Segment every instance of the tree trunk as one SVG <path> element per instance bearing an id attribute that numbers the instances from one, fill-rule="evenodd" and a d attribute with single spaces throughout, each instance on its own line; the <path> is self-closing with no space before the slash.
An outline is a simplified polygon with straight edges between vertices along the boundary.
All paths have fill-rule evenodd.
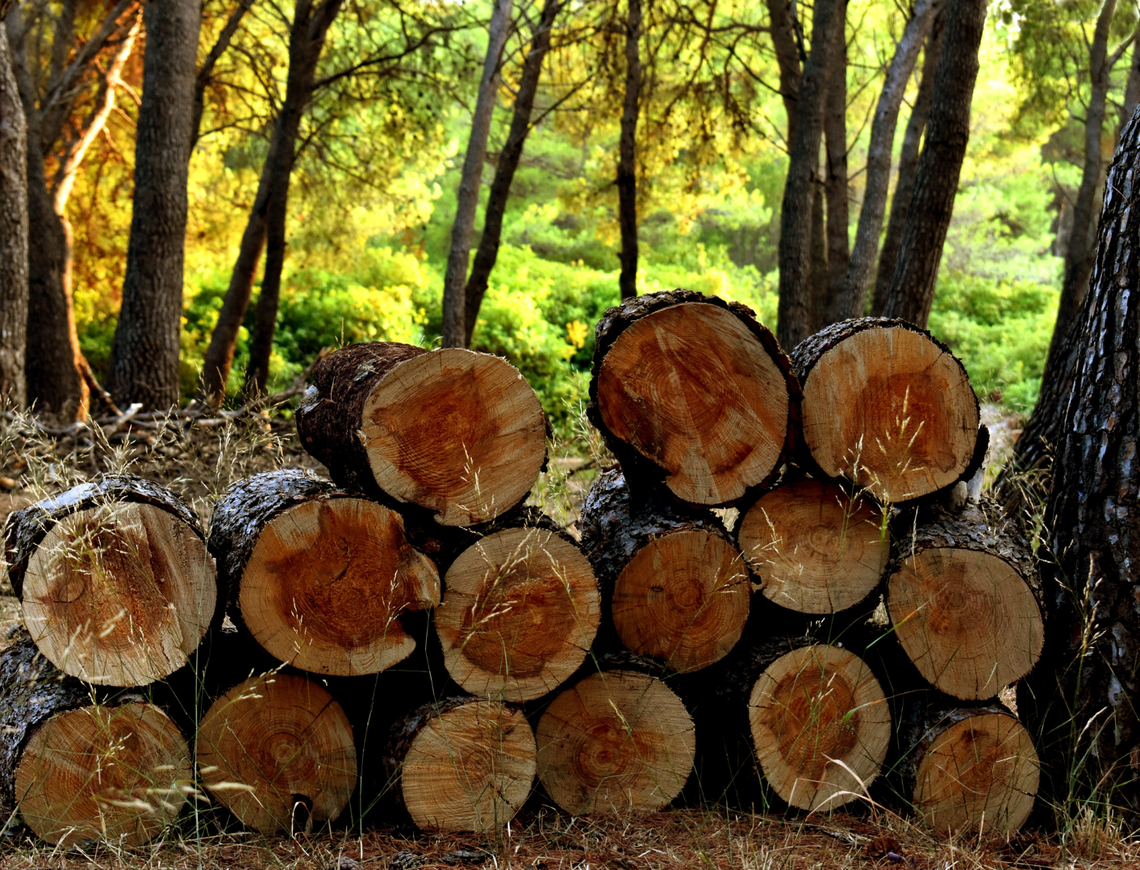
<path id="1" fill-rule="evenodd" d="M 807 314 L 807 330 L 811 333 L 823 327 L 827 312 L 830 276 L 828 256 L 829 232 L 826 213 L 824 166 L 819 166 L 813 174 L 815 179 L 812 189 L 810 256 L 810 271 L 808 283 Z"/>
<path id="2" fill-rule="evenodd" d="M 544 59 L 549 49 L 554 21 L 564 5 L 564 0 L 544 0 L 541 16 L 532 33 L 530 45 L 519 82 L 511 124 L 506 143 L 500 152 L 485 211 L 483 230 L 465 290 L 465 346 L 470 346 L 477 320 L 479 309 L 487 288 L 489 277 L 494 267 L 500 243 L 502 224 L 514 175 L 522 155 L 524 145 L 530 129 L 530 120 Z"/>
<path id="3" fill-rule="evenodd" d="M 937 274 L 946 235 L 952 215 L 961 167 L 968 142 L 971 100 L 979 66 L 978 52 L 984 28 L 987 4 L 982 0 L 948 0 L 942 48 L 937 69 L 934 95 L 924 148 L 919 163 L 912 199 L 895 266 L 884 314 L 889 317 L 906 320 L 920 327 L 926 326 L 933 301 Z"/>
<path id="4" fill-rule="evenodd" d="M 180 396 L 180 343 L 189 150 L 201 6 L 193 0 L 166 3 L 146 5 L 144 13 L 147 35 L 142 98 L 138 117 L 135 160 L 133 212 L 121 311 L 115 333 L 107 379 L 110 392 L 122 406 L 138 401 L 151 408 L 168 408 L 178 404 Z"/>
<path id="5" fill-rule="evenodd" d="M 288 170 L 281 172 L 271 188 L 266 219 L 266 248 L 265 269 L 255 315 L 254 325 L 250 339 L 249 356 L 242 392 L 248 400 L 267 394 L 270 366 L 286 248 L 286 228 L 288 205 L 288 190 L 292 165 Z M 288 162 L 292 164 L 292 154 Z"/>
<path id="6" fill-rule="evenodd" d="M 489 132 L 493 116 L 500 76 L 499 67 L 503 50 L 510 31 L 513 0 L 494 0 L 488 31 L 488 45 L 458 191 L 456 212 L 449 255 L 444 280 L 442 342 L 445 347 L 466 347 L 466 305 L 465 294 L 471 241 L 478 202 Z"/>
<path id="7" fill-rule="evenodd" d="M 900 153 L 895 189 L 886 231 L 879 254 L 871 312 L 878 317 L 884 310 L 892 276 L 912 196 L 920 154 L 921 143 L 933 100 L 936 71 L 942 40 L 944 9 L 939 9 L 932 17 L 929 34 L 926 39 L 923 67 L 918 92 L 907 123 Z"/>
<path id="8" fill-rule="evenodd" d="M 788 0 L 767 0 L 770 22 L 771 34 L 779 71 L 780 92 L 785 109 L 787 122 L 786 133 L 786 143 L 789 150 L 794 136 L 801 75 L 801 61 L 800 50 L 796 40 L 794 5 Z"/>
<path id="9" fill-rule="evenodd" d="M 941 0 L 919 0 L 898 44 L 886 74 L 872 123 L 865 176 L 864 195 L 856 236 L 854 249 L 846 275 L 843 291 L 834 297 L 836 304 L 829 313 L 831 322 L 863 316 L 867 289 L 876 259 L 889 188 L 892 153 L 898 116 L 910 75 Z"/>
<path id="10" fill-rule="evenodd" d="M 847 45 L 845 28 L 841 26 L 836 36 L 837 44 L 825 102 L 824 123 L 826 169 L 823 180 L 826 203 L 827 258 L 829 278 L 821 316 L 817 321 L 817 330 L 837 319 L 829 315 L 836 299 L 841 294 L 850 259 L 848 185 L 848 163 L 846 118 L 847 102 Z M 841 19 L 845 21 L 846 0 L 842 1 Z"/>
<path id="11" fill-rule="evenodd" d="M 626 300 L 636 296 L 639 255 L 637 199 L 636 137 L 642 82 L 642 67 L 640 57 L 640 42 L 643 29 L 641 0 L 628 0 L 628 15 L 626 25 L 626 71 L 623 110 L 620 127 L 619 158 L 616 182 L 619 200 L 619 218 L 621 241 L 619 286 L 621 299 Z"/>
<path id="12" fill-rule="evenodd" d="M 26 121 L 9 54 L 8 41 L 4 33 L 0 31 L 0 189 L 4 190 L 0 204 L 0 404 L 22 410 L 27 400 L 25 366 L 29 279 L 27 145 Z M 5 8 L 0 10 L 0 29 L 6 14 Z"/>
<path id="13" fill-rule="evenodd" d="M 839 10 L 844 0 L 825 0 L 816 4 L 813 15 L 813 30 L 811 51 L 805 66 L 798 94 L 794 138 L 790 144 L 790 154 L 781 215 L 781 232 L 778 251 L 779 269 L 778 335 L 781 346 L 793 347 L 811 333 L 809 289 L 811 254 L 813 190 L 818 162 L 828 75 L 831 70 L 838 37 L 843 31 L 843 20 Z"/>

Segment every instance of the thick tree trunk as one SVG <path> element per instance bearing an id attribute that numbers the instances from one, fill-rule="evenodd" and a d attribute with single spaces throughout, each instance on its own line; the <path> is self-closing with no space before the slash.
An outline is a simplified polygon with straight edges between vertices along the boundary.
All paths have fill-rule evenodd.
<path id="1" fill-rule="evenodd" d="M 642 0 L 628 0 L 628 15 L 626 23 L 626 68 L 625 87 L 619 139 L 619 159 L 616 182 L 619 200 L 619 220 L 621 240 L 619 288 L 622 300 L 637 296 L 637 276 L 639 256 L 637 201 L 636 137 L 642 82 L 642 68 L 640 56 L 640 43 L 643 29 L 642 14 Z"/>
<path id="2" fill-rule="evenodd" d="M 868 287 L 876 259 L 889 188 L 892 153 L 898 116 L 908 81 L 941 0 L 919 0 L 898 44 L 886 74 L 872 123 L 864 183 L 864 195 L 854 247 L 842 292 L 835 296 L 835 305 L 829 313 L 831 322 L 862 316 Z"/>
<path id="3" fill-rule="evenodd" d="M 110 392 L 123 407 L 135 401 L 154 408 L 167 408 L 178 404 L 180 395 L 180 340 L 189 154 L 201 6 L 192 0 L 147 5 L 144 12 L 147 36 L 142 99 L 137 127 L 133 212 L 121 311 L 115 334 L 107 380 Z"/>
<path id="4" fill-rule="evenodd" d="M 847 102 L 847 46 L 845 28 L 841 26 L 836 38 L 837 44 L 826 96 L 824 119 L 825 155 L 824 191 L 826 199 L 826 224 L 828 277 L 827 290 L 821 307 L 822 315 L 817 321 L 816 330 L 842 317 L 832 317 L 829 312 L 834 306 L 834 300 L 841 294 L 850 259 L 848 184 L 848 163 L 846 118 Z M 841 17 L 845 21 L 846 0 L 843 0 Z"/>
<path id="5" fill-rule="evenodd" d="M 564 0 L 544 0 L 541 16 L 531 36 L 531 42 L 519 81 L 511 124 L 506 143 L 500 152 L 485 211 L 483 230 L 465 289 L 465 347 L 470 345 L 477 320 L 479 309 L 487 288 L 489 277 L 494 267 L 500 243 L 502 224 L 513 178 L 520 161 L 530 128 L 530 120 L 544 59 L 549 49 L 554 21 L 564 5 Z"/>
<path id="6" fill-rule="evenodd" d="M 810 334 L 810 291 L 813 190 L 818 163 L 828 79 L 839 36 L 843 33 L 842 0 L 825 0 L 816 4 L 813 15 L 812 45 L 799 88 L 794 136 L 790 144 L 790 156 L 781 214 L 781 232 L 778 251 L 779 271 L 778 335 L 782 347 L 793 347 Z"/>
<path id="7" fill-rule="evenodd" d="M 796 39 L 794 6 L 789 0 L 767 0 L 772 40 L 779 70 L 780 92 L 785 109 L 787 122 L 786 135 L 786 145 L 790 149 L 795 130 L 801 74 L 801 58 Z"/>
<path id="8" fill-rule="evenodd" d="M 451 245 L 444 279 L 442 342 L 444 347 L 465 347 L 467 310 L 465 296 L 471 241 L 478 202 L 489 132 L 492 121 L 500 76 L 499 70 L 503 49 L 510 32 L 513 0 L 495 0 L 488 29 L 488 45 L 458 190 L 456 213 L 453 225 Z"/>
<path id="9" fill-rule="evenodd" d="M 940 53 L 945 9 L 941 9 L 932 16 L 930 32 L 927 37 L 919 88 L 905 130 L 899 158 L 896 183 L 885 235 L 879 251 L 871 313 L 876 316 L 881 315 L 884 309 L 914 187 L 923 136 L 933 100 L 937 64 Z"/>
<path id="10" fill-rule="evenodd" d="M 937 273 L 957 191 L 961 167 L 969 137 L 970 106 L 979 65 L 978 52 L 985 23 L 987 4 L 982 0 L 947 0 L 945 26 L 925 144 L 919 163 L 912 199 L 895 266 L 884 314 L 925 328 L 933 302 Z"/>
<path id="11" fill-rule="evenodd" d="M 2 28 L 7 9 L 0 8 L 0 65 L 0 190 L 4 191 L 0 203 L 0 404 L 22 409 L 27 399 L 25 368 L 29 281 L 27 143 L 26 120 L 9 55 L 8 41 Z"/>

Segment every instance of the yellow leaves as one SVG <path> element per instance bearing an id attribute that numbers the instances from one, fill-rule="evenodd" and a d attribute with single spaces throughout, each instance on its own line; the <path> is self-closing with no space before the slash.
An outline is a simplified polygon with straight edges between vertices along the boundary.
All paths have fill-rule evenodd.
<path id="1" fill-rule="evenodd" d="M 568 340 L 571 345 L 577 350 L 583 349 L 588 333 L 588 327 L 578 319 L 566 324 Z"/>

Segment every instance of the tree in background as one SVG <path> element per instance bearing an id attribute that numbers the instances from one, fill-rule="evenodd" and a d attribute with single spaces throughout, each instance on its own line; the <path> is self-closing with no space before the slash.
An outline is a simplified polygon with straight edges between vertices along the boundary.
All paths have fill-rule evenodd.
<path id="1" fill-rule="evenodd" d="M 25 356 L 28 298 L 27 137 L 25 117 L 9 56 L 7 39 L 0 35 L 0 188 L 4 193 L 0 201 L 0 404 L 23 408 L 26 402 Z M 0 0 L 0 23 L 5 20 L 14 0 Z"/>

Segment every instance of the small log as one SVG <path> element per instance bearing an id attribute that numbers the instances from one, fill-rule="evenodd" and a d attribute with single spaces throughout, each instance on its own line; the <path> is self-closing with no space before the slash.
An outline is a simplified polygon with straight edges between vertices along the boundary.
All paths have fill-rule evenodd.
<path id="1" fill-rule="evenodd" d="M 141 845 L 151 840 L 176 818 L 192 788 L 189 751 L 184 737 L 163 711 L 135 695 L 103 703 L 94 702 L 90 687 L 62 673 L 43 656 L 25 632 L 0 654 L 0 805 L 6 819 L 17 812 L 32 831 L 48 843 L 70 846 L 94 839 L 125 845 Z"/>
<path id="2" fill-rule="evenodd" d="M 998 508 L 985 501 L 969 505 L 960 516 L 939 512 L 937 518 L 904 534 L 898 542 L 898 556 L 889 570 L 886 606 L 898 640 L 923 677 L 940 691 L 962 700 L 986 700 L 1028 673 L 1040 657 L 1044 640 L 1044 624 L 1040 603 L 1039 580 L 1031 554 L 1015 528 L 1002 517 Z"/>
<path id="3" fill-rule="evenodd" d="M 230 613 L 235 622 L 245 626 L 261 646 L 280 661 L 311 672 L 332 675 L 357 675 L 381 671 L 410 655 L 417 645 L 400 624 L 403 613 L 429 608 L 440 602 L 440 580 L 434 563 L 408 543 L 403 518 L 392 509 L 347 492 L 304 471 L 286 470 L 260 474 L 235 484 L 215 506 L 209 542 L 230 598 Z"/>
<path id="4" fill-rule="evenodd" d="M 350 346 L 327 356 L 315 366 L 311 385 L 297 408 L 296 421 L 303 448 L 327 466 L 334 480 L 343 486 L 430 510 L 442 526 L 471 526 L 489 521 L 524 501 L 546 461 L 547 422 L 537 398 L 518 370 L 499 357 L 451 347 L 429 352 L 413 346 L 391 343 L 369 343 Z"/>
<path id="5" fill-rule="evenodd" d="M 120 475 L 104 477 L 10 515 L 5 531 L 5 547 L 11 583 L 21 602 L 26 625 L 44 655 L 64 672 L 97 685 L 138 686 L 163 678 L 185 665 L 213 621 L 220 618 L 215 568 L 196 517 L 174 494 L 140 477 Z"/>
<path id="6" fill-rule="evenodd" d="M 725 505 L 740 499 L 747 490 L 770 481 L 783 459 L 798 401 L 798 388 L 788 359 L 769 330 L 744 306 L 686 290 L 637 296 L 607 311 L 598 325 L 588 412 L 591 422 L 600 430 L 637 489 L 643 481 L 661 481 L 679 500 L 702 505 Z"/>
<path id="7" fill-rule="evenodd" d="M 919 328 L 900 320 L 866 318 L 836 323 L 803 341 L 793 352 L 793 362 L 803 388 L 803 439 L 813 461 L 828 478 L 845 478 L 866 489 L 882 504 L 897 504 L 917 499 L 951 486 L 972 470 L 979 427 L 979 407 L 963 366 L 946 347 Z"/>
<path id="8" fill-rule="evenodd" d="M 761 581 L 760 591 L 768 600 L 797 612 L 820 615 L 841 612 L 866 600 L 880 584 L 890 555 L 890 540 L 883 523 L 881 510 L 867 496 L 853 496 L 835 484 L 810 480 L 801 480 L 784 484 L 763 495 L 742 514 L 736 530 L 739 548 Z"/>
<path id="9" fill-rule="evenodd" d="M 574 543 L 548 530 L 533 527 L 508 529 L 486 537 L 462 553 L 446 573 L 444 601 L 435 612 L 435 623 L 448 673 L 466 691 L 482 696 L 518 702 L 535 699 L 555 689 L 580 667 L 596 634 L 601 614 L 600 594 L 590 563 Z"/>
<path id="10" fill-rule="evenodd" d="M 538 776 L 548 794 L 563 810 L 573 815 L 653 811 L 664 807 L 680 794 L 693 768 L 696 745 L 694 723 L 682 700 L 660 680 L 645 673 L 622 669 L 591 674 L 557 695 L 543 714 L 538 725 Z"/>
<path id="11" fill-rule="evenodd" d="M 420 829 L 440 831 L 498 831 L 510 822 L 530 794 L 536 770 L 535 736 L 522 711 L 498 701 L 454 697 L 424 705 L 396 722 L 384 752 L 384 762 L 398 802 Z"/>
<path id="12" fill-rule="evenodd" d="M 702 669 L 723 658 L 740 639 L 749 615 L 752 586 L 745 563 L 718 519 L 709 511 L 675 505 L 651 495 L 632 498 L 621 472 L 605 472 L 597 478 L 582 509 L 582 546 L 594 565 L 603 594 L 606 617 L 622 646 L 637 654 L 662 660 L 672 671 L 685 672 Z"/>
<path id="13" fill-rule="evenodd" d="M 261 833 L 294 832 L 300 815 L 302 822 L 321 823 L 334 821 L 347 806 L 357 780 L 357 759 L 351 726 L 340 706 L 325 688 L 302 676 L 276 673 L 252 678 L 233 687 L 212 704 L 200 726 L 197 743 L 197 764 L 200 779 L 213 798 L 229 809 L 246 826 Z"/>

